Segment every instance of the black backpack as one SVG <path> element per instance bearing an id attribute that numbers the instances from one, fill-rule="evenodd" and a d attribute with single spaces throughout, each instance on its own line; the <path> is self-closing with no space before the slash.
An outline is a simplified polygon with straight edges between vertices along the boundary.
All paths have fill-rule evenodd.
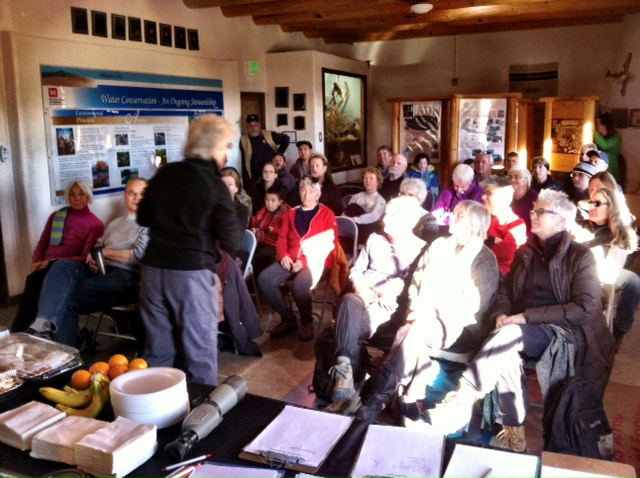
<path id="1" fill-rule="evenodd" d="M 334 326 L 325 326 L 316 340 L 314 346 L 316 361 L 312 380 L 312 384 L 309 388 L 309 393 L 315 393 L 318 398 L 330 402 L 335 380 L 330 376 L 329 371 L 336 363 L 335 348 L 335 330 Z M 354 378 L 354 382 L 357 388 L 363 381 L 369 361 L 369 357 L 365 346 L 361 345 L 360 356 L 352 360 L 352 366 Z"/>
<path id="2" fill-rule="evenodd" d="M 550 392 L 550 396 L 547 402 L 551 406 L 545 406 L 543 419 L 544 437 L 544 449 L 548 451 L 610 461 L 614 460 L 613 434 L 603 407 L 602 394 L 592 383 L 582 379 L 573 377 L 560 383 Z"/>

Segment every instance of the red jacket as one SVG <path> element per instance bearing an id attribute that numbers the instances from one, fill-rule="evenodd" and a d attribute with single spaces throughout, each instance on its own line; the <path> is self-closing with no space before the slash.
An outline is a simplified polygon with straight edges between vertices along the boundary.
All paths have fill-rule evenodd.
<path id="1" fill-rule="evenodd" d="M 255 230 L 255 234 L 259 245 L 265 244 L 266 245 L 276 246 L 281 228 L 286 214 L 291 209 L 287 204 L 283 204 L 273 213 L 270 212 L 264 207 L 258 211 L 256 215 L 252 219 L 251 224 L 251 228 Z"/>
<path id="2" fill-rule="evenodd" d="M 335 251 L 338 243 L 338 234 L 336 218 L 333 212 L 327 207 L 320 204 L 318 211 L 311 221 L 309 229 L 302 238 L 295 229 L 295 215 L 300 208 L 300 205 L 294 208 L 282 215 L 283 221 L 276 247 L 277 253 L 276 257 L 278 261 L 282 260 L 285 256 L 289 256 L 294 261 L 300 259 L 304 267 L 308 267 L 308 262 L 307 257 L 303 254 L 302 247 L 303 242 L 308 240 L 317 235 L 326 231 L 333 230 L 333 245 L 332 250 L 325 259 L 325 267 L 333 267 Z"/>

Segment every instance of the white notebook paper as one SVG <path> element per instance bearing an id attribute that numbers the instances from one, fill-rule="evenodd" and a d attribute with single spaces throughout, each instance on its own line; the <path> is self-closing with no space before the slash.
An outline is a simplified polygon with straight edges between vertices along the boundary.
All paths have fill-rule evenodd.
<path id="1" fill-rule="evenodd" d="M 460 444 L 456 444 L 451 458 L 443 477 L 477 477 L 489 476 L 493 478 L 501 477 L 518 478 L 533 478 L 537 476 L 539 458 L 536 456 L 491 449 Z"/>

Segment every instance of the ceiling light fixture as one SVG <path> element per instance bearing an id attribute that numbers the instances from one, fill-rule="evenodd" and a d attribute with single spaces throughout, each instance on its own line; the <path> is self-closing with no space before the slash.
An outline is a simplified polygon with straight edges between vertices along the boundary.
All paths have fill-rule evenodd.
<path id="1" fill-rule="evenodd" d="M 425 2 L 416 2 L 411 5 L 410 8 L 411 11 L 416 14 L 425 14 L 430 12 L 434 7 L 431 3 Z"/>

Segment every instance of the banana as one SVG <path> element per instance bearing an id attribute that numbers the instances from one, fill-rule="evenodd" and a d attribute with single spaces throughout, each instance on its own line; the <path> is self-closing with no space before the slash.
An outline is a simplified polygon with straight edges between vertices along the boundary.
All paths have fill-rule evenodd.
<path id="1" fill-rule="evenodd" d="M 63 389 L 64 392 L 75 394 L 80 392 L 79 391 L 72 387 L 68 386 L 64 386 Z"/>
<path id="2" fill-rule="evenodd" d="M 70 407 L 82 407 L 88 405 L 92 400 L 94 392 L 91 386 L 86 390 L 74 393 L 72 393 L 50 387 L 41 387 L 39 390 L 42 395 L 49 400 L 62 405 Z"/>
<path id="3" fill-rule="evenodd" d="M 55 407 L 61 411 L 65 412 L 69 416 L 79 416 L 89 418 L 96 418 L 109 400 L 109 383 L 105 377 L 101 374 L 97 373 L 92 376 L 92 384 L 91 388 L 93 392 L 91 402 L 86 408 L 75 408 L 59 404 Z"/>

